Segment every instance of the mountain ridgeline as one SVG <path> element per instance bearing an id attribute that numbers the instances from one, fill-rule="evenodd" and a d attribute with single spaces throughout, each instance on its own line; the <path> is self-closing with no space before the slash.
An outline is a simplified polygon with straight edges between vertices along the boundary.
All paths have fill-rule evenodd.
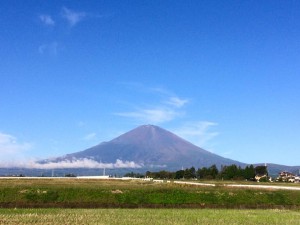
<path id="1" fill-rule="evenodd" d="M 214 164 L 218 166 L 235 164 L 239 166 L 244 166 L 246 164 L 219 156 L 203 149 L 189 142 L 166 130 L 154 125 L 144 125 L 136 128 L 108 142 L 104 142 L 100 144 L 82 151 L 66 155 L 55 159 L 56 162 L 65 160 L 84 159 L 92 159 L 98 162 L 107 163 L 111 163 L 116 162 L 117 159 L 124 161 L 132 161 L 143 166 L 143 168 L 155 169 L 164 168 L 171 170 L 176 170 L 185 167 L 185 168 L 193 166 L 198 167 L 207 167 Z"/>

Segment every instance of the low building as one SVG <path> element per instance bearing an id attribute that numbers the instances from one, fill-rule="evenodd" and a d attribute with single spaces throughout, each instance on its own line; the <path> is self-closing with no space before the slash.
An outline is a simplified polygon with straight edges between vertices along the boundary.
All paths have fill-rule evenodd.
<path id="1" fill-rule="evenodd" d="M 289 182 L 299 182 L 299 178 L 300 180 L 299 176 L 296 176 L 295 174 L 285 171 L 283 171 L 279 173 L 277 178 L 276 181 Z"/>

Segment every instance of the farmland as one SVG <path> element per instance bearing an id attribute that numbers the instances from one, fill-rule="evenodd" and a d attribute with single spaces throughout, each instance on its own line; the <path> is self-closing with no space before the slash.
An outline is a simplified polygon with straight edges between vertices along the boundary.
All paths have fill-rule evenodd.
<path id="1" fill-rule="evenodd" d="M 203 186 L 183 184 L 166 183 L 132 180 L 123 181 L 119 180 L 73 179 L 0 179 L 0 224 L 132 224 L 253 224 L 299 224 L 300 208 L 300 191 L 269 189 L 253 189 L 223 186 L 226 184 L 242 184 L 233 182 L 214 182 L 215 186 Z M 295 183 L 289 187 L 300 187 Z"/>
<path id="2" fill-rule="evenodd" d="M 256 224 L 299 224 L 300 211 L 271 209 L 265 210 L 247 210 L 225 209 L 56 209 L 50 208 L 52 209 L 0 209 L 0 224 L 39 224 L 43 225 L 48 224 L 132 224 L 130 225 L 139 224 L 203 224 Z"/>
<path id="3" fill-rule="evenodd" d="M 216 186 L 198 186 L 185 184 L 165 183 L 157 183 L 146 181 L 139 181 L 103 180 L 55 179 L 8 179 L 4 180 L 0 180 L 0 206 L 3 208 L 214 208 L 263 209 L 267 208 L 272 209 L 300 209 L 300 191 L 287 190 L 259 189 L 253 189 L 224 186 L 222 182 L 216 183 Z M 292 185 L 295 187 L 300 185 Z"/>

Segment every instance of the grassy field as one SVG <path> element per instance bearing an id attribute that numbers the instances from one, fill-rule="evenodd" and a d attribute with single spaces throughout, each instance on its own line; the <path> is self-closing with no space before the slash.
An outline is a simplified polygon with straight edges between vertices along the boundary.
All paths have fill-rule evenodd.
<path id="1" fill-rule="evenodd" d="M 0 224 L 39 224 L 43 225 L 52 224 L 115 224 L 128 224 L 132 225 L 137 224 L 161 224 L 165 225 L 170 224 L 216 224 L 220 225 L 249 224 L 300 224 L 300 211 L 271 209 L 265 210 L 251 210 L 215 209 L 55 209 L 0 209 Z"/>
<path id="2" fill-rule="evenodd" d="M 99 180 L 58 179 L 24 179 L 16 180 L 13 179 L 9 180 L 0 180 L 0 207 L 5 208 L 108 208 L 246 208 L 250 209 L 255 208 L 271 208 L 300 209 L 300 191 L 257 189 L 251 189 L 230 188 L 219 185 L 215 187 L 209 187 L 172 184 L 173 183 L 157 183 L 141 181 Z"/>

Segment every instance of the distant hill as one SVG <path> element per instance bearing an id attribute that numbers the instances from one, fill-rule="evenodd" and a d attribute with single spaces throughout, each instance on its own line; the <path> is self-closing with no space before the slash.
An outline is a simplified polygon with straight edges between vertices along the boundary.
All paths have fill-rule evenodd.
<path id="1" fill-rule="evenodd" d="M 51 160 L 51 162 L 57 162 L 66 160 L 87 159 L 92 159 L 99 162 L 106 163 L 113 163 L 118 159 L 124 161 L 132 161 L 143 166 L 144 168 L 155 169 L 162 168 L 160 169 L 177 170 L 193 166 L 197 168 L 206 166 L 207 167 L 215 164 L 219 167 L 222 165 L 229 165 L 234 164 L 244 166 L 245 164 L 240 162 L 219 156 L 203 149 L 189 142 L 166 130 L 154 125 L 144 125 L 136 128 L 108 142 L 104 142 L 100 144 L 82 151 L 73 153 L 68 155 Z"/>

